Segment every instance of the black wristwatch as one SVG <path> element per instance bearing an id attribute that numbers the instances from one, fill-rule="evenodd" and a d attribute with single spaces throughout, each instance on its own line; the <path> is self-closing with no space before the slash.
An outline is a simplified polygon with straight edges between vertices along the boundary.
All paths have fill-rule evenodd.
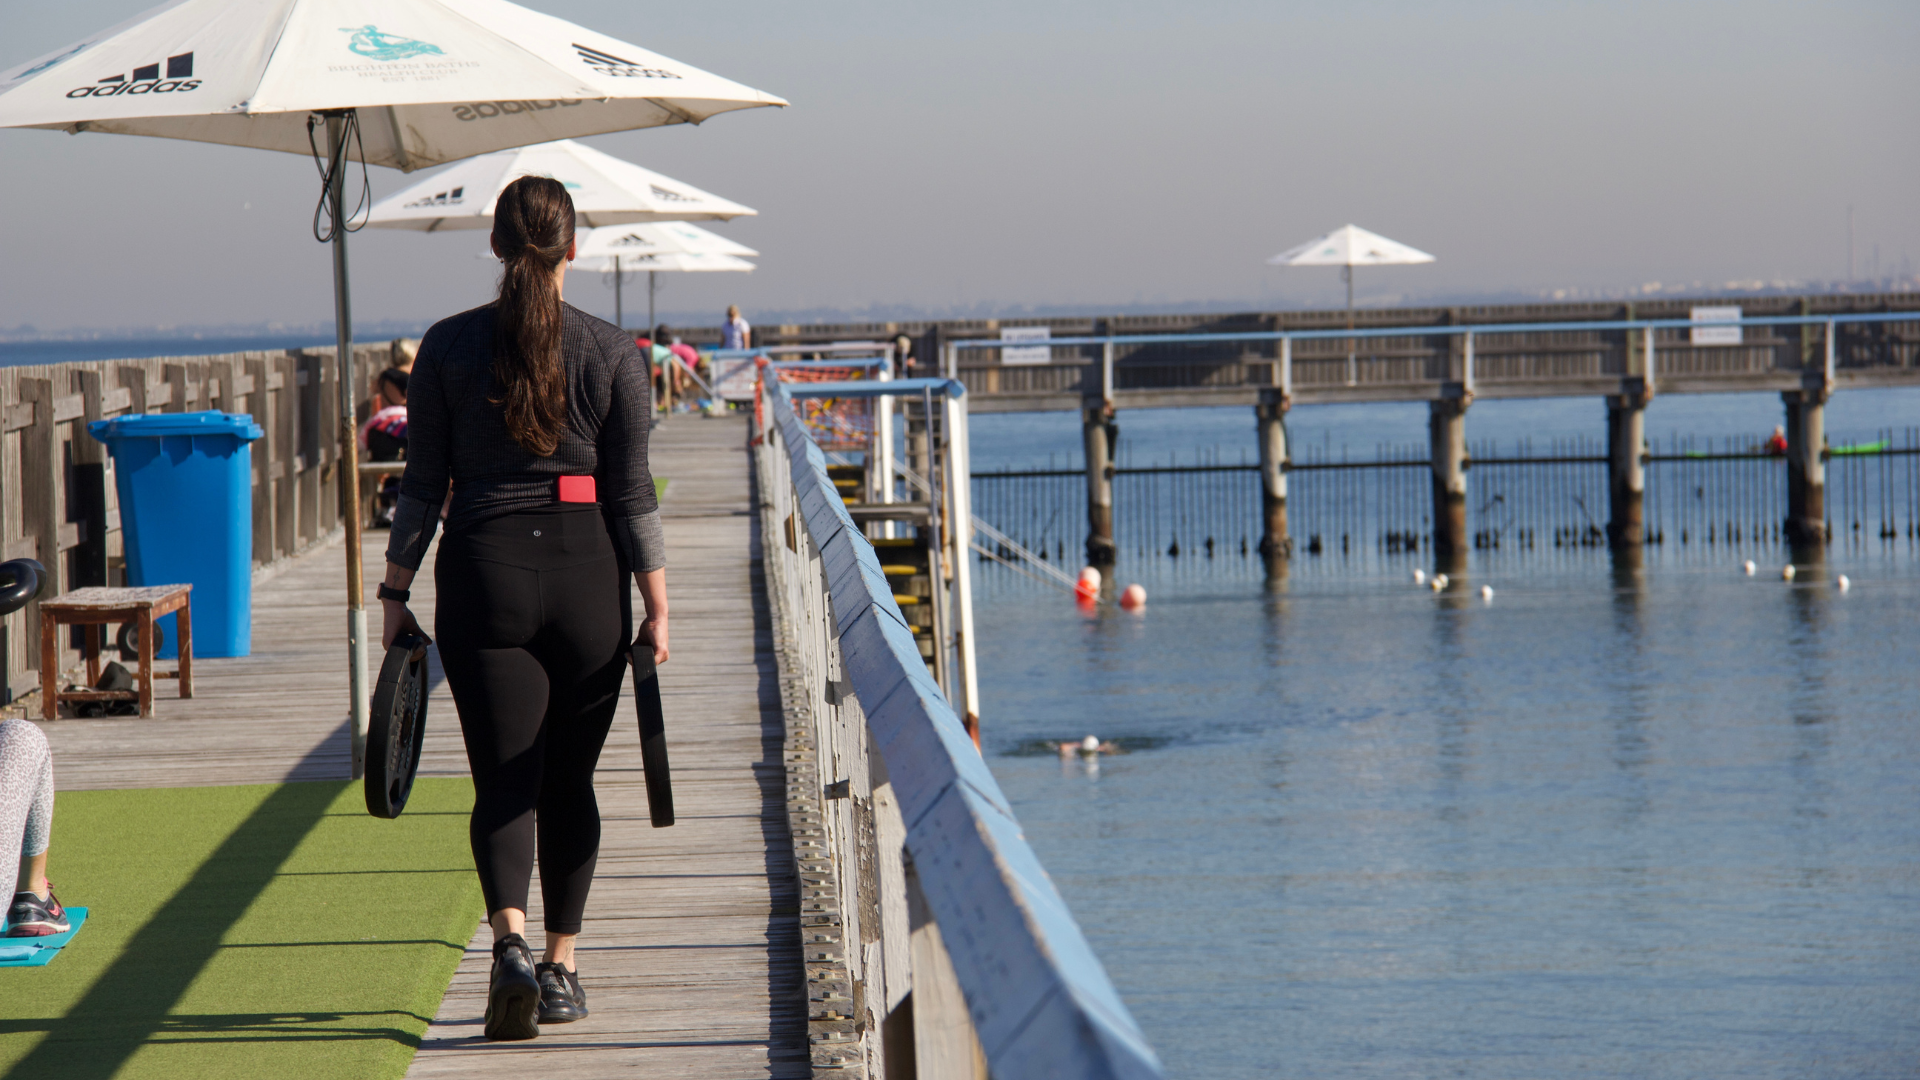
<path id="1" fill-rule="evenodd" d="M 410 591 L 405 589 L 396 589 L 391 587 L 383 582 L 378 587 L 376 591 L 377 598 L 381 600 L 391 600 L 406 603 L 410 600 Z"/>

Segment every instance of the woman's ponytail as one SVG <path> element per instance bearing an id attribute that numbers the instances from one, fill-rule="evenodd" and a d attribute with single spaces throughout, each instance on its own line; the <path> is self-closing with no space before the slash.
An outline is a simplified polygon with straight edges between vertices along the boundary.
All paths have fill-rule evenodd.
<path id="1" fill-rule="evenodd" d="M 504 263 L 494 320 L 493 371 L 508 433 L 524 450 L 544 458 L 557 448 L 566 417 L 566 375 L 561 353 L 564 313 L 554 271 L 567 256 L 574 239 L 574 206 L 563 185 L 552 178 L 525 176 L 503 189 L 494 213 L 493 244 Z"/>

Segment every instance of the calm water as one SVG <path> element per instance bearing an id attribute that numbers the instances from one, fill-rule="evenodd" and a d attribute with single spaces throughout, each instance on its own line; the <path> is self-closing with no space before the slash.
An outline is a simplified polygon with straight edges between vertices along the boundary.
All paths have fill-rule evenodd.
<path id="1" fill-rule="evenodd" d="M 1920 560 L 1905 540 L 1844 547 L 1793 582 L 1677 559 L 1619 572 L 1606 554 L 1474 563 L 1469 594 L 1434 596 L 1400 574 L 1311 573 L 1270 585 L 1254 560 L 1127 559 L 1116 576 L 1148 587 L 1148 611 L 1082 616 L 1065 597 L 1003 570 L 983 567 L 978 608 L 987 752 L 1027 831 L 1174 1077 L 1902 1077 L 1920 1074 L 1920 674 L 1913 660 Z M 1123 413 L 1137 455 L 1252 445 L 1251 417 Z M 1074 442 L 1031 418 L 977 417 L 973 441 L 1010 465 L 1065 458 Z M 1317 423 L 1357 447 L 1420 435 L 1414 410 L 1296 410 L 1295 435 Z M 1767 433 L 1778 403 L 1710 399 L 1667 416 L 1697 434 Z M 1091 771 L 1035 744 L 1093 732 L 1134 748 Z M 1581 433 L 1598 404 L 1584 410 L 1508 412 L 1515 436 Z M 1834 429 L 1915 422 L 1913 396 L 1880 395 Z"/>

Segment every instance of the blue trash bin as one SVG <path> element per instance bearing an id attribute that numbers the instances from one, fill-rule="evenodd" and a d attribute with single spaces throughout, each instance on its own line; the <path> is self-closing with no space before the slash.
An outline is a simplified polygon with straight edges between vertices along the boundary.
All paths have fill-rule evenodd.
<path id="1" fill-rule="evenodd" d="M 138 586 L 190 583 L 194 654 L 198 657 L 236 657 L 249 655 L 251 637 L 252 531 L 251 442 L 265 433 L 247 414 L 205 412 L 133 415 L 91 422 L 89 432 L 108 447 L 114 461 L 129 585 Z M 175 615 L 160 620 L 164 641 L 159 657 L 176 658 L 178 639 Z"/>

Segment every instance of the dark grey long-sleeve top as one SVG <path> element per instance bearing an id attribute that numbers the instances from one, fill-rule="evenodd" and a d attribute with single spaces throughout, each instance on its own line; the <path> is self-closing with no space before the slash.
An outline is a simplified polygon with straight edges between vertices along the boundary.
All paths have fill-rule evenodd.
<path id="1" fill-rule="evenodd" d="M 665 566 L 656 492 L 646 456 L 652 414 L 651 369 L 631 337 L 611 324 L 565 304 L 562 349 L 567 379 L 567 419 L 555 452 L 544 459 L 524 450 L 507 432 L 492 373 L 493 305 L 483 306 L 437 322 L 423 337 L 409 383 L 406 463 L 387 553 L 389 562 L 417 571 L 434 534 L 450 481 L 454 499 L 446 522 L 449 535 L 504 514 L 555 505 L 557 476 L 591 475 L 613 539 L 634 571 L 651 571 Z"/>

